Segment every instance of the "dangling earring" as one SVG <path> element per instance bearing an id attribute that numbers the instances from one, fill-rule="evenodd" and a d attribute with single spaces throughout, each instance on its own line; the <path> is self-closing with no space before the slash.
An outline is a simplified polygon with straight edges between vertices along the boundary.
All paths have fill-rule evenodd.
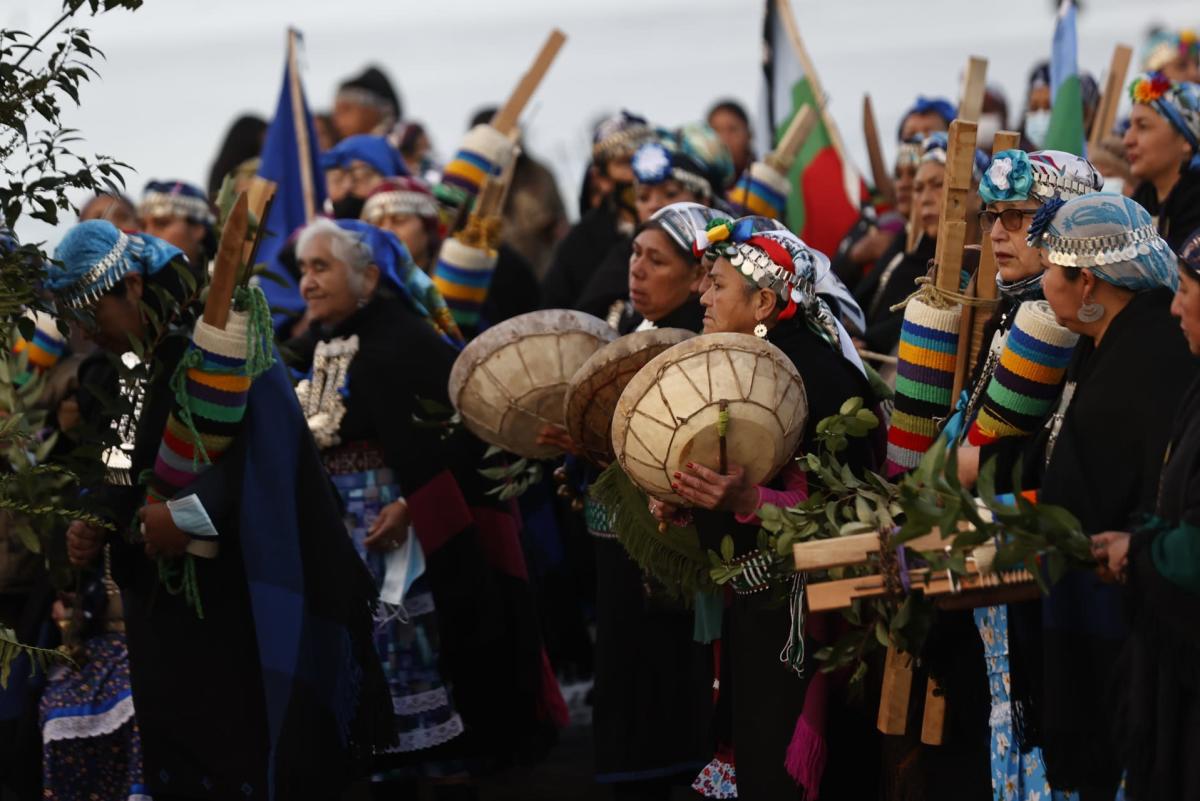
<path id="1" fill-rule="evenodd" d="M 362 309 L 367 305 L 368 301 L 366 297 L 359 297 L 357 301 L 357 308 Z"/>
<path id="2" fill-rule="evenodd" d="M 759 322 L 755 327 L 753 331 L 754 335 L 759 338 L 764 338 L 767 336 L 768 330 L 764 323 Z"/>
<path id="3" fill-rule="evenodd" d="M 1076 314 L 1078 320 L 1083 323 L 1093 323 L 1101 319 L 1104 315 L 1106 310 L 1102 304 L 1092 301 L 1088 301 L 1080 306 Z"/>

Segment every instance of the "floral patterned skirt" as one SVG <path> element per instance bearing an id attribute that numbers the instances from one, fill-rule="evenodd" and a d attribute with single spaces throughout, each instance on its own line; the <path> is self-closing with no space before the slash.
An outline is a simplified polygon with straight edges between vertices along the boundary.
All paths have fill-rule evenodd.
<path id="1" fill-rule="evenodd" d="M 108 633 L 87 641 L 87 661 L 77 669 L 57 666 L 52 671 L 39 708 L 43 739 L 43 798 L 61 801 L 150 801 L 144 783 L 140 736 L 135 718 L 124 634 Z"/>
<path id="2" fill-rule="evenodd" d="M 384 756 L 417 752 L 443 745 L 464 733 L 463 722 L 453 705 L 452 696 L 438 669 L 438 629 L 433 597 L 424 577 L 416 579 L 400 607 L 381 602 L 376 615 L 375 642 L 390 689 L 395 713 L 397 742 L 379 755 Z M 346 524 L 356 549 L 379 586 L 383 584 L 385 572 L 385 554 L 366 550 L 364 543 L 368 531 L 383 507 L 402 497 L 389 469 L 379 469 L 334 475 L 333 480 L 346 504 Z M 419 763 L 420 775 L 437 777 L 462 774 L 464 768 L 457 760 Z"/>

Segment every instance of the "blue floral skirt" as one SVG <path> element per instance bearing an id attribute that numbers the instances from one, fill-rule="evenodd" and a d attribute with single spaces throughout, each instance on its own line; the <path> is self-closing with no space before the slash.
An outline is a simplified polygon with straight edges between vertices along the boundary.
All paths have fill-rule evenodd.
<path id="1" fill-rule="evenodd" d="M 417 578 L 400 606 L 380 602 L 376 616 L 375 643 L 390 690 L 395 714 L 397 742 L 379 755 L 384 756 L 416 752 L 445 744 L 464 732 L 463 722 L 454 707 L 450 690 L 438 670 L 438 630 L 433 598 L 426 578 Z M 346 524 L 356 549 L 379 586 L 384 582 L 385 558 L 383 553 L 368 551 L 363 544 L 368 531 L 383 507 L 402 497 L 390 471 L 386 468 L 336 475 L 332 478 L 346 505 Z M 420 775 L 435 777 L 461 775 L 465 767 L 457 760 L 416 763 Z M 390 773 L 385 778 L 393 778 L 398 774 Z"/>
<path id="2" fill-rule="evenodd" d="M 144 783 L 140 736 L 134 714 L 125 637 L 121 633 L 108 633 L 91 638 L 86 644 L 87 660 L 78 669 L 60 666 L 52 670 L 39 707 L 43 739 L 43 798 L 59 801 L 150 801 Z"/>

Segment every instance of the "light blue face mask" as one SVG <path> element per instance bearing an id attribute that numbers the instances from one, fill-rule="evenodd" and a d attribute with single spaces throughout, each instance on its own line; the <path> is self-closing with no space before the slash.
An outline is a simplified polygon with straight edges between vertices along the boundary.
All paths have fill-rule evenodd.
<path id="1" fill-rule="evenodd" d="M 1041 148 L 1045 141 L 1049 131 L 1052 111 L 1048 110 L 1027 112 L 1025 119 L 1024 130 L 1026 136 L 1035 147 Z"/>

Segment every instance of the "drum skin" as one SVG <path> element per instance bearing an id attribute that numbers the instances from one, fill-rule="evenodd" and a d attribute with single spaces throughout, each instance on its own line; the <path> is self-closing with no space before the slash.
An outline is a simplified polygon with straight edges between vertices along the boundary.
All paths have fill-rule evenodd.
<path id="1" fill-rule="evenodd" d="M 571 379 L 590 355 L 617 337 L 612 328 L 598 318 L 576 311 L 558 309 L 537 311 L 517 316 L 486 330 L 465 347 L 454 364 L 448 385 L 449 397 L 469 430 L 485 441 L 520 456 L 539 459 L 559 455 L 559 449 L 535 443 L 539 432 L 545 424 L 563 425 L 564 397 Z"/>
<path id="2" fill-rule="evenodd" d="M 612 445 L 621 467 L 638 486 L 655 498 L 681 506 L 687 503 L 670 489 L 674 474 L 692 462 L 717 470 L 719 466 L 718 412 L 720 400 L 728 403 L 729 422 L 726 438 L 728 463 L 744 466 L 750 485 L 764 484 L 795 456 L 807 422 L 808 406 L 804 383 L 791 361 L 775 345 L 750 335 L 722 333 L 697 336 L 671 348 L 649 361 L 628 384 L 618 401 L 612 427 Z"/>
<path id="3" fill-rule="evenodd" d="M 599 467 L 607 466 L 615 457 L 611 442 L 612 421 L 619 397 L 628 383 L 646 363 L 667 349 L 694 336 L 694 332 L 676 328 L 664 328 L 635 332 L 622 337 L 598 350 L 583 364 L 572 379 L 565 400 L 564 416 L 567 431 L 583 455 Z"/>

